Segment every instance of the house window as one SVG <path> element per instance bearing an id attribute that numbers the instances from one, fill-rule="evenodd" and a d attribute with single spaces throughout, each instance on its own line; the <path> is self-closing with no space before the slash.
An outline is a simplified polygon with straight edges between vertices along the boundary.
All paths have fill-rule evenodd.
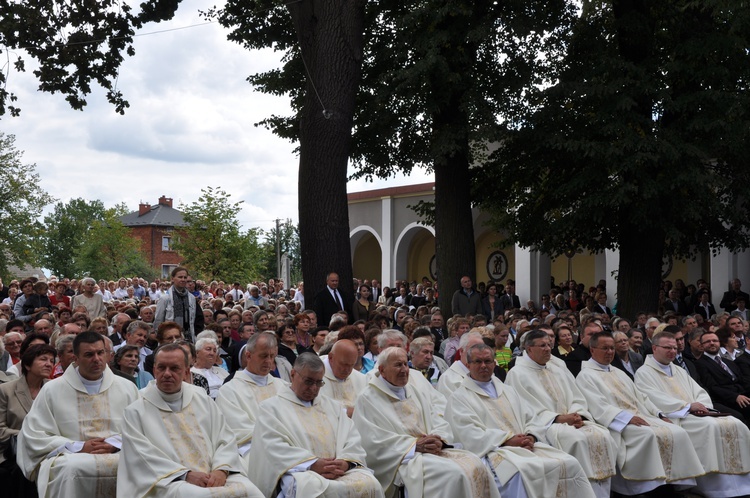
<path id="1" fill-rule="evenodd" d="M 164 279 L 169 280 L 171 277 L 171 273 L 178 265 L 161 264 L 161 278 Z"/>
<path id="2" fill-rule="evenodd" d="M 172 249 L 171 244 L 172 246 L 172 237 L 170 236 L 163 236 L 162 239 L 162 251 L 171 251 Z"/>

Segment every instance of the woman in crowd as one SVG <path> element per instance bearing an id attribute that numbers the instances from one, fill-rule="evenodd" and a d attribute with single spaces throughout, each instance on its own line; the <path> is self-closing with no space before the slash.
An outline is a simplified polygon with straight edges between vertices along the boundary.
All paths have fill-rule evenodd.
<path id="1" fill-rule="evenodd" d="M 377 339 L 382 333 L 382 329 L 377 327 L 373 327 L 365 332 L 365 347 L 367 351 L 364 356 L 367 359 L 371 361 L 375 364 L 377 360 L 380 350 Z"/>
<path id="2" fill-rule="evenodd" d="M 342 328 L 339 332 L 337 340 L 348 339 L 355 343 L 358 349 L 358 359 L 354 366 L 354 369 L 364 374 L 365 374 L 374 368 L 374 361 L 364 357 L 365 353 L 365 335 L 358 327 L 351 325 Z"/>
<path id="3" fill-rule="evenodd" d="M 288 360 L 291 365 L 293 365 L 298 355 L 308 350 L 297 343 L 297 335 L 292 320 L 285 320 L 276 330 L 278 341 L 278 354 Z"/>
<path id="4" fill-rule="evenodd" d="M 138 347 L 133 345 L 124 345 L 118 349 L 115 354 L 112 366 L 113 373 L 132 381 L 137 385 L 138 389 L 142 389 L 147 386 L 149 381 L 154 379 L 152 375 L 148 372 L 139 370 L 138 366 L 140 358 Z"/>
<path id="5" fill-rule="evenodd" d="M 504 309 L 502 302 L 498 293 L 498 287 L 496 283 L 490 283 L 486 289 L 487 295 L 482 301 L 482 306 L 483 314 L 488 317 L 489 321 L 494 321 L 495 318 L 503 315 Z"/>
<path id="6" fill-rule="evenodd" d="M 180 340 L 176 341 L 188 355 L 190 369 L 185 371 L 185 377 L 183 381 L 189 384 L 191 384 L 205 390 L 207 395 L 210 395 L 210 390 L 208 380 L 201 375 L 192 371 L 192 367 L 195 365 L 196 352 L 195 347 L 192 342 L 187 341 L 181 338 Z"/>
<path id="7" fill-rule="evenodd" d="M 312 343 L 310 350 L 316 354 L 320 355 L 320 352 L 324 345 L 329 331 L 328 327 L 318 327 L 311 332 L 310 332 Z"/>
<path id="8" fill-rule="evenodd" d="M 294 316 L 294 326 L 296 333 L 295 338 L 298 346 L 308 349 L 312 346 L 312 338 L 310 334 L 311 323 L 310 318 L 306 313 L 299 313 Z"/>
<path id="9" fill-rule="evenodd" d="M 70 304 L 70 297 L 64 294 L 67 289 L 67 285 L 63 282 L 57 282 L 54 287 L 55 291 L 53 295 L 49 297 L 51 305 L 55 306 L 59 309 L 61 305 L 69 308 Z"/>
<path id="10" fill-rule="evenodd" d="M 720 354 L 722 358 L 734 361 L 739 356 L 743 353 L 741 348 L 739 348 L 737 339 L 734 333 L 727 328 L 723 327 L 715 331 L 720 341 Z"/>
<path id="11" fill-rule="evenodd" d="M 108 324 L 107 320 L 103 317 L 97 317 L 91 321 L 91 323 L 88 329 L 89 331 L 93 331 L 105 336 L 109 335 L 108 330 Z"/>
<path id="12" fill-rule="evenodd" d="M 563 359 L 569 355 L 575 348 L 573 344 L 573 335 L 571 330 L 567 323 L 564 322 L 555 328 L 556 347 L 553 349 L 552 353 L 556 356 Z"/>
<path id="13" fill-rule="evenodd" d="M 35 483 L 25 479 L 15 460 L 15 440 L 22 426 L 23 420 L 31 408 L 32 403 L 39 393 L 43 385 L 50 377 L 53 372 L 56 354 L 55 349 L 48 345 L 44 344 L 30 347 L 24 352 L 21 361 L 21 375 L 18 379 L 0 385 L 0 478 L 5 496 L 14 497 L 36 496 L 36 488 Z"/>
<path id="14" fill-rule="evenodd" d="M 206 379 L 209 387 L 208 394 L 214 399 L 216 398 L 225 378 L 228 376 L 228 372 L 222 368 L 215 365 L 218 357 L 218 345 L 217 340 L 211 337 L 201 337 L 196 341 L 195 348 L 195 363 L 191 370 L 192 374 L 198 374 Z"/>
<path id="15" fill-rule="evenodd" d="M 31 313 L 24 312 L 28 309 L 25 306 L 26 301 L 30 300 L 34 293 L 33 281 L 26 279 L 21 281 L 20 286 L 21 290 L 21 294 L 17 295 L 13 307 L 13 311 L 15 318 L 24 322 L 25 323 L 30 321 L 32 317 L 33 309 Z"/>
<path id="16" fill-rule="evenodd" d="M 371 313 L 372 303 L 369 299 L 371 294 L 371 290 L 370 286 L 366 284 L 359 285 L 358 299 L 354 301 L 352 308 L 352 316 L 354 321 L 361 320 L 369 320 Z"/>

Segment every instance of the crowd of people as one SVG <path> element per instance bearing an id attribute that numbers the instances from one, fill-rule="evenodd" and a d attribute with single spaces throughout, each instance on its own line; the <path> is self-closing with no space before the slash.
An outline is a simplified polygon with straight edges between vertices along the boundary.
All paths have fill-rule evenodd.
<path id="1" fill-rule="evenodd" d="M 514 497 L 676 495 L 695 492 L 708 497 L 750 496 L 750 336 L 746 294 L 736 278 L 723 293 L 717 312 L 707 283 L 664 282 L 657 311 L 624 318 L 609 306 L 605 282 L 589 288 L 573 281 L 551 286 L 549 293 L 521 304 L 513 280 L 475 284 L 465 275 L 447 310 L 439 309 L 437 282 L 398 281 L 386 288 L 377 281 L 355 280 L 353 296 L 340 291 L 338 274 L 328 273 L 325 287 L 306 304 L 303 283 L 290 287 L 278 280 L 248 283 L 202 282 L 178 266 L 167 281 L 123 277 L 117 281 L 31 278 L 0 285 L 0 460 L 1 496 L 264 496 L 269 497 L 374 496 Z"/>

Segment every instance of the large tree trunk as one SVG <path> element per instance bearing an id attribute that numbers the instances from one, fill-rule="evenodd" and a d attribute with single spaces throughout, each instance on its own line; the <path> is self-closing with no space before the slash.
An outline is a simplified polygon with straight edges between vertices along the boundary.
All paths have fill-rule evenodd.
<path id="1" fill-rule="evenodd" d="M 665 236 L 664 231 L 657 228 L 645 228 L 636 226 L 629 222 L 621 220 L 619 249 L 620 257 L 617 291 L 617 314 L 630 320 L 634 319 L 639 312 L 656 312 L 658 304 L 658 294 L 661 281 L 662 263 L 665 244 Z"/>
<path id="2" fill-rule="evenodd" d="M 451 43 L 443 43 L 439 54 L 448 69 L 445 73 L 434 74 L 431 86 L 433 104 L 431 108 L 438 109 L 433 114 L 432 152 L 435 175 L 435 212 L 436 256 L 439 284 L 439 296 L 438 303 L 445 316 L 452 316 L 451 305 L 452 294 L 460 288 L 461 276 L 471 276 L 472 282 L 476 280 L 476 261 L 473 221 L 471 209 L 471 178 L 470 121 L 468 113 L 467 90 L 473 86 L 474 68 L 477 58 L 477 43 L 467 35 L 487 14 L 486 3 L 476 2 L 469 8 L 457 4 L 447 17 L 439 24 L 440 28 L 448 33 Z"/>
<path id="3" fill-rule="evenodd" d="M 435 217 L 436 261 L 438 270 L 439 288 L 438 304 L 446 317 L 452 316 L 451 301 L 454 292 L 460 288 L 460 278 L 466 275 L 475 281 L 476 274 L 474 233 L 470 197 L 470 154 L 468 134 L 468 118 L 461 108 L 461 88 L 455 88 L 450 100 L 446 102 L 440 113 L 433 116 L 433 131 L 434 139 L 439 145 L 432 146 L 439 149 L 445 142 L 442 138 L 453 137 L 455 150 L 445 150 L 435 156 L 434 164 L 435 178 Z"/>
<path id="4" fill-rule="evenodd" d="M 665 244 L 665 232 L 658 224 L 658 215 L 648 222 L 633 223 L 628 205 L 624 204 L 618 212 L 620 262 L 618 276 L 618 315 L 633 320 L 637 312 L 657 312 L 658 297 Z M 613 4 L 620 56 L 633 65 L 629 75 L 635 83 L 624 88 L 623 92 L 630 94 L 636 106 L 638 118 L 631 126 L 642 131 L 645 136 L 653 133 L 653 96 L 643 92 L 640 86 L 643 75 L 653 73 L 649 67 L 654 48 L 654 35 L 655 25 L 650 13 L 650 5 L 643 0 L 615 0 Z M 623 182 L 629 185 L 640 185 L 642 181 L 637 172 L 624 171 Z M 632 202 L 645 202 L 639 198 L 634 198 Z"/>
<path id="5" fill-rule="evenodd" d="M 347 195 L 347 167 L 351 144 L 351 134 L 356 96 L 360 81 L 363 46 L 364 0 L 310 0 L 289 4 L 288 8 L 292 17 L 308 73 L 305 100 L 300 117 L 299 210 L 302 269 L 305 283 L 305 298 L 310 308 L 315 294 L 324 287 L 326 273 L 333 271 L 339 274 L 342 295 L 353 295 L 352 272 Z"/>

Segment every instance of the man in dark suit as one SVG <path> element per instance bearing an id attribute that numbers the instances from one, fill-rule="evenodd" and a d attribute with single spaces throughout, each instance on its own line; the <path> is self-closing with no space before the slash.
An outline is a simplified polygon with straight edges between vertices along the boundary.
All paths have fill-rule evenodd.
<path id="1" fill-rule="evenodd" d="M 720 355 L 720 344 L 718 336 L 714 333 L 707 332 L 700 337 L 704 348 L 704 352 L 700 359 L 696 361 L 696 366 L 705 387 L 711 397 L 712 401 L 720 403 L 742 413 L 746 420 L 750 420 L 750 390 L 742 377 L 741 369 L 732 360 L 724 360 Z"/>
<path id="2" fill-rule="evenodd" d="M 596 295 L 596 304 L 594 306 L 593 312 L 603 314 L 607 314 L 611 319 L 612 315 L 612 312 L 610 308 L 606 306 L 607 300 L 607 296 L 605 292 L 600 291 Z"/>
<path id="3" fill-rule="evenodd" d="M 505 294 L 503 295 L 501 300 L 503 305 L 503 310 L 516 309 L 521 309 L 520 298 L 515 293 L 515 286 L 514 282 L 509 280 L 505 287 Z"/>
<path id="4" fill-rule="evenodd" d="M 112 342 L 113 346 L 117 346 L 124 342 L 125 330 L 123 330 L 123 326 L 131 319 L 127 314 L 123 313 L 119 313 L 113 318 L 112 323 L 113 333 L 108 337 Z"/>
<path id="5" fill-rule="evenodd" d="M 332 315 L 337 312 L 343 310 L 347 312 L 351 318 L 351 304 L 352 300 L 338 291 L 339 279 L 338 273 L 331 272 L 326 275 L 326 287 L 317 293 L 314 298 L 313 308 L 317 315 L 319 325 L 327 326 L 330 322 Z"/>
<path id="6" fill-rule="evenodd" d="M 435 352 L 439 351 L 440 346 L 443 340 L 449 339 L 449 333 L 445 328 L 442 314 L 436 312 L 431 316 L 430 323 L 430 330 L 433 337 L 435 344 Z"/>
<path id="7" fill-rule="evenodd" d="M 375 303 L 379 302 L 378 301 L 378 299 L 382 294 L 382 290 L 380 287 L 380 283 L 375 279 L 372 280 L 371 293 L 369 299 L 371 301 Z"/>
<path id="8" fill-rule="evenodd" d="M 750 299 L 750 295 L 749 295 L 741 290 L 741 281 L 736 278 L 731 281 L 732 289 L 724 293 L 720 305 L 725 311 L 730 313 L 736 309 L 737 309 L 737 298 L 744 298 L 746 304 Z"/>
<path id="9" fill-rule="evenodd" d="M 580 338 L 580 343 L 571 353 L 566 356 L 565 361 L 567 367 L 574 376 L 577 376 L 581 369 L 581 363 L 591 358 L 591 353 L 589 349 L 589 341 L 594 334 L 604 331 L 597 321 L 591 320 L 584 324 L 583 327 Z"/>
<path id="10" fill-rule="evenodd" d="M 677 353 L 672 363 L 684 369 L 695 382 L 705 389 L 703 385 L 692 354 L 682 354 L 690 352 L 690 348 L 686 348 L 686 337 L 683 331 L 675 326 L 669 326 L 664 329 L 665 332 L 669 332 L 674 334 L 677 347 Z M 736 418 L 746 424 L 748 424 L 742 414 L 720 403 L 714 402 L 714 408 L 720 412 L 729 413 Z M 702 356 L 702 350 L 699 356 Z"/>
<path id="11" fill-rule="evenodd" d="M 699 300 L 694 309 L 694 312 L 700 314 L 705 320 L 709 320 L 716 312 L 714 305 L 709 301 L 709 293 L 706 291 L 700 293 L 698 298 Z"/>
<path id="12" fill-rule="evenodd" d="M 678 290 L 673 288 L 669 292 L 669 298 L 665 301 L 664 305 L 665 311 L 673 311 L 679 315 L 683 316 L 687 313 L 687 309 L 684 303 L 680 298 Z"/>

